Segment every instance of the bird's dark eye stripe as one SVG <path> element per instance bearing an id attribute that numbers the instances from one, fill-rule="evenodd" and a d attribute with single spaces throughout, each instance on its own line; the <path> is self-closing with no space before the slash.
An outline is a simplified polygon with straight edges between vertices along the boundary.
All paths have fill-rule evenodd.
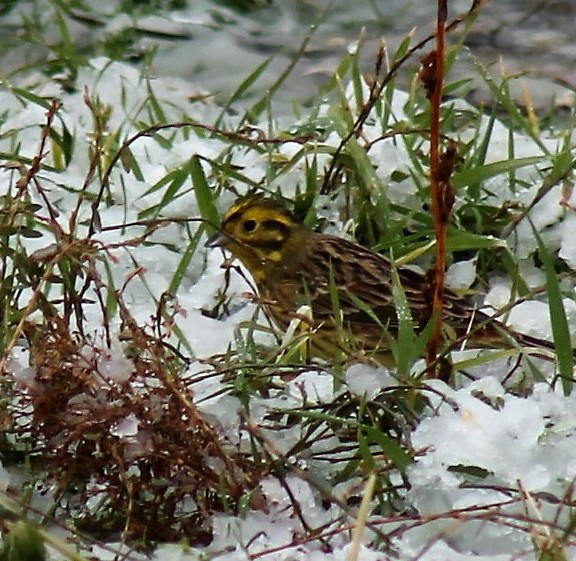
<path id="1" fill-rule="evenodd" d="M 266 230 L 271 231 L 277 231 L 281 233 L 283 238 L 288 237 L 290 230 L 289 226 L 284 223 L 277 220 L 269 219 L 271 220 L 266 220 L 262 223 L 262 227 Z"/>
<path id="2" fill-rule="evenodd" d="M 263 239 L 259 240 L 255 239 L 250 242 L 250 246 L 256 247 L 263 250 L 271 252 L 280 250 L 284 244 L 284 239 Z"/>

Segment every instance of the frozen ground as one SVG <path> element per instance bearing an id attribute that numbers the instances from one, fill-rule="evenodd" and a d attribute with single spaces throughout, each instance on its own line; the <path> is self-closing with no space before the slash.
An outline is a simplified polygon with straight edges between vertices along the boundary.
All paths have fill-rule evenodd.
<path id="1" fill-rule="evenodd" d="M 501 385 L 505 366 L 491 363 L 472 380 L 455 389 L 437 382 L 428 384 L 431 402 L 412 438 L 420 454 L 408 472 L 410 489 L 405 498 L 405 516 L 370 520 L 358 559 L 366 561 L 391 559 L 429 561 L 535 561 L 534 541 L 547 539 L 569 525 L 572 509 L 557 500 L 571 495 L 576 466 L 576 398 L 540 383 L 527 398 L 508 394 Z M 263 482 L 262 490 L 269 506 L 267 511 L 249 511 L 243 518 L 220 515 L 213 517 L 214 540 L 206 549 L 191 549 L 176 545 L 161 544 L 151 558 L 164 561 L 195 559 L 240 560 L 347 561 L 355 516 L 343 516 L 336 505 L 325 508 L 316 490 L 307 481 L 290 474 L 286 481 L 312 529 L 322 526 L 324 539 L 301 539 L 302 525 L 291 513 L 286 490 L 272 476 Z M 224 286 L 221 252 L 197 250 L 176 298 L 184 312 L 178 316 L 178 324 L 198 359 L 225 351 L 234 341 L 234 328 L 254 313 L 254 306 L 241 295 L 250 288 L 234 273 L 229 293 L 236 293 L 231 316 L 224 322 L 202 316 L 200 309 L 211 304 L 218 289 Z M 141 181 L 118 166 L 111 181 L 113 204 L 100 210 L 103 226 L 136 221 L 140 211 L 160 202 L 163 191 L 149 192 L 150 186 L 195 154 L 215 158 L 227 145 L 192 134 L 187 138 L 179 136 L 168 150 L 150 137 L 141 139 L 132 147 L 145 179 Z M 109 129 L 122 128 L 124 136 L 130 136 L 129 117 L 135 115 L 147 92 L 135 69 L 98 58 L 78 78 L 79 91 L 66 93 L 50 82 L 34 93 L 60 96 L 65 106 L 60 114 L 81 145 L 86 144 L 94 123 L 83 101 L 82 86 L 113 108 Z M 158 298 L 168 287 L 181 256 L 159 242 L 185 246 L 188 239 L 180 227 L 172 225 L 155 233 L 152 245 L 112 251 L 112 271 L 117 287 L 133 272 L 136 263 L 145 270 L 146 285 L 137 277 L 131 281 L 125 294 L 135 318 L 145 322 L 155 311 L 151 293 Z M 576 264 L 576 214 L 560 204 L 560 189 L 552 189 L 532 211 L 533 222 L 548 244 L 573 268 Z M 332 398 L 334 389 L 330 375 L 309 370 L 250 408 L 255 422 L 271 408 L 301 404 L 304 387 L 308 401 L 325 402 Z M 22 107 L 11 92 L 0 93 L 4 116 L 1 132 L 17 130 L 21 156 L 34 157 L 46 111 L 33 104 Z M 180 120 L 183 110 L 200 122 L 211 123 L 220 110 L 213 105 L 187 102 L 192 88 L 184 81 L 156 79 L 151 86 L 171 120 Z M 57 205 L 63 225 L 76 205 L 75 194 L 60 187 L 83 185 L 88 161 L 87 150 L 77 147 L 73 163 L 63 172 L 42 171 L 43 183 L 52 187 L 46 195 Z M 221 380 L 212 377 L 194 385 L 194 396 L 223 432 L 238 435 L 237 401 L 228 395 L 213 396 Z M 546 304 L 528 301 L 516 308 L 510 320 L 515 327 L 539 336 L 551 336 Z M 534 287 L 544 282 L 543 274 L 527 258 L 537 245 L 528 223 L 506 241 L 519 258 L 525 279 Z M 392 381 L 388 372 L 357 365 L 346 376 L 350 391 L 357 394 L 374 392 Z M 386 181 L 394 170 L 408 169 L 409 163 L 404 148 L 389 141 L 373 154 L 373 162 L 379 176 Z M 232 152 L 231 162 L 258 183 L 266 177 L 267 161 L 263 157 L 240 148 Z M 164 209 L 164 216 L 189 218 L 199 215 L 195 195 L 189 192 Z M 498 161 L 506 155 L 511 133 L 496 122 L 487 160 Z M 534 166 L 518 169 L 527 186 L 517 197 L 530 201 L 540 186 L 540 177 Z M 486 302 L 495 305 L 507 302 L 511 280 L 495 276 Z M 529 139 L 514 134 L 516 158 L 542 155 L 542 147 Z M 301 165 L 276 185 L 288 198 L 306 173 Z M 136 225 L 124 231 L 104 232 L 95 237 L 105 245 L 143 233 Z M 450 271 L 455 285 L 472 282 L 474 261 L 467 261 Z M 408 205 L 413 190 L 409 179 L 391 189 L 391 198 Z M 398 557 L 385 555 L 374 529 L 390 536 Z M 509 195 L 501 178 L 488 185 L 494 196 L 504 201 Z M 118 429 L 118 436 L 134 437 L 139 428 L 128 419 Z M 43 249 L 54 241 L 45 237 L 27 240 L 29 251 Z M 400 120 L 406 95 L 398 90 L 392 109 Z M 564 300 L 572 330 L 576 325 L 576 308 L 572 299 Z M 98 559 L 117 559 L 116 554 L 98 547 L 89 554 Z M 121 376 L 125 365 L 119 357 L 110 364 L 111 376 Z M 287 445 L 296 436 L 288 431 L 277 437 L 277 446 Z M 542 138 L 543 145 L 553 153 L 561 142 L 553 138 Z M 11 365 L 20 376 L 30 375 L 26 362 Z M 365 128 L 367 136 L 378 137 L 382 132 L 376 123 Z M 230 194 L 219 201 L 221 212 L 234 200 Z M 332 491 L 344 497 L 349 490 L 343 484 Z M 566 558 L 576 557 L 576 546 L 565 548 Z M 280 149 L 288 154 L 299 147 L 287 144 Z M 325 141 L 334 147 L 339 140 L 334 134 Z M 100 329 L 97 312 L 93 312 L 94 330 Z M 146 559 L 130 551 L 126 559 Z M 201 369 L 195 361 L 189 369 Z M 576 195 L 569 202 L 576 206 Z M 363 485 L 361 480 L 348 485 Z"/>

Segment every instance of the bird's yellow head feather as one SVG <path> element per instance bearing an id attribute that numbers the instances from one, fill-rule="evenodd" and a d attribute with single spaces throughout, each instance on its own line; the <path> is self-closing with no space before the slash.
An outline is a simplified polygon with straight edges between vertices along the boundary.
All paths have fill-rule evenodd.
<path id="1" fill-rule="evenodd" d="M 296 221 L 292 213 L 280 204 L 270 199 L 252 197 L 240 201 L 231 207 L 224 216 L 220 232 L 205 244 L 209 247 L 225 247 L 247 267 L 257 283 L 277 277 L 280 269 L 295 265 L 300 255 L 303 244 L 309 233 L 304 226 Z"/>

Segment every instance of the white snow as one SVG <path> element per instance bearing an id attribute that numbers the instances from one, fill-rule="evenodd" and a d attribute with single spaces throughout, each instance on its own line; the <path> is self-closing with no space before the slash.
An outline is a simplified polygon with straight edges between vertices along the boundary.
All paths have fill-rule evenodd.
<path id="1" fill-rule="evenodd" d="M 415 509 L 422 518 L 417 524 L 408 514 L 404 520 L 374 522 L 383 531 L 399 530 L 393 541 L 401 561 L 506 561 L 535 559 L 529 524 L 522 517 L 528 508 L 528 495 L 534 495 L 541 516 L 562 526 L 571 513 L 546 497 L 561 497 L 571 488 L 576 472 L 576 396 L 564 396 L 543 383 L 536 384 L 530 396 L 516 396 L 503 389 L 497 374 L 486 370 L 485 377 L 456 390 L 438 382 L 427 382 L 436 392 L 424 391 L 430 402 L 411 438 L 418 458 L 408 471 L 410 489 L 404 498 L 407 512 Z M 166 561 L 209 558 L 225 561 L 248 559 L 258 553 L 261 559 L 315 561 L 343 561 L 348 558 L 352 516 L 333 504 L 325 507 L 317 487 L 289 472 L 284 478 L 312 530 L 323 527 L 327 548 L 319 540 L 308 539 L 280 480 L 271 475 L 260 484 L 267 507 L 237 517 L 221 514 L 213 515 L 214 542 L 205 550 L 162 544 L 152 558 Z M 198 251 L 175 297 L 175 321 L 196 359 L 207 358 L 233 347 L 243 321 L 251 319 L 257 307 L 242 294 L 253 290 L 233 269 L 230 279 L 230 317 L 216 320 L 202 314 L 225 284 L 221 250 Z M 161 202 L 165 190 L 149 191 L 152 185 L 196 154 L 215 159 L 227 145 L 222 140 L 206 139 L 191 133 L 187 139 L 178 135 L 169 151 L 153 138 L 142 138 L 130 146 L 146 178 L 141 181 L 118 166 L 112 175 L 111 191 L 115 204 L 100 209 L 102 224 L 110 226 L 138 220 L 139 212 Z M 184 226 L 172 225 L 153 234 L 154 244 L 123 249 L 110 248 L 108 258 L 116 288 L 129 281 L 123 293 L 134 319 L 145 324 L 156 312 L 156 299 L 168 288 L 189 240 Z M 266 396 L 252 399 L 249 418 L 260 424 L 267 414 L 309 404 L 326 404 L 346 389 L 355 396 L 373 399 L 386 387 L 398 383 L 386 369 L 357 364 L 347 370 L 340 389 L 332 374 L 312 367 L 286 383 L 276 374 L 277 386 Z M 136 133 L 131 123 L 148 93 L 136 69 L 99 58 L 82 71 L 77 83 L 113 108 L 108 125 L 122 140 Z M 58 185 L 82 185 L 88 162 L 87 149 L 92 122 L 81 92 L 60 94 L 64 101 L 63 118 L 77 137 L 79 157 L 65 172 L 42 172 L 44 182 L 52 186 L 47 196 L 59 208 L 64 226 L 78 196 L 61 189 Z M 248 437 L 238 435 L 240 400 L 222 391 L 223 375 L 204 376 L 210 367 L 195 360 L 188 369 L 191 393 L 211 424 L 231 441 L 239 440 L 249 452 Z M 547 244 L 570 266 L 576 264 L 576 216 L 560 204 L 560 189 L 552 188 L 530 215 Z M 32 103 L 21 108 L 5 91 L 0 97 L 6 116 L 1 132 L 18 131 L 22 156 L 33 156 L 38 145 L 38 126 L 45 121 L 45 111 Z M 189 83 L 156 79 L 152 86 L 174 121 L 186 114 L 208 124 L 219 110 L 208 104 L 188 104 Z M 546 301 L 528 301 L 514 308 L 507 321 L 516 328 L 543 337 L 552 335 Z M 385 185 L 394 171 L 410 168 L 404 144 L 387 138 L 369 152 L 379 177 Z M 544 281 L 541 272 L 526 261 L 537 245 L 528 221 L 524 219 L 506 241 L 534 286 Z M 240 148 L 230 151 L 231 164 L 253 182 L 267 179 L 267 156 Z M 160 211 L 163 217 L 197 217 L 199 213 L 191 180 L 186 181 L 179 197 Z M 268 185 L 290 197 L 305 180 L 305 167 L 315 157 L 312 149 L 290 172 Z M 262 431 L 280 453 L 287 453 L 302 437 L 303 426 L 298 423 L 280 430 L 262 426 Z M 100 372 L 105 378 L 123 382 L 129 375 L 129 362 L 116 347 L 110 356 L 100 358 Z M 447 278 L 453 287 L 468 288 L 476 278 L 474 257 L 451 266 Z M 497 122 L 488 150 L 488 162 L 505 159 L 510 132 Z M 485 303 L 497 308 L 509 303 L 511 280 L 495 276 Z M 338 468 L 322 462 L 308 462 L 310 451 L 304 451 L 297 459 L 310 476 L 328 481 Z M 100 232 L 95 236 L 103 248 L 144 233 L 140 226 Z M 399 204 L 418 204 L 412 180 L 391 184 L 388 196 Z M 528 185 L 518 198 L 531 201 L 542 183 L 536 166 L 516 170 Z M 137 418 L 127 417 L 116 424 L 112 434 L 125 439 L 136 438 L 140 429 Z M 367 561 L 388 559 L 377 540 L 366 539 L 358 559 Z M 535 142 L 515 133 L 516 157 L 538 156 L 541 152 Z M 30 366 L 17 359 L 9 366 L 19 383 L 30 384 Z M 392 109 L 395 120 L 402 121 L 407 95 L 396 91 Z M 514 198 L 500 177 L 489 186 L 500 201 Z M 355 478 L 331 489 L 342 498 L 363 484 Z M 364 127 L 365 138 L 379 138 L 384 132 L 377 118 Z M 92 330 L 101 332 L 97 306 L 85 311 Z M 333 435 L 314 445 L 328 452 L 342 443 Z M 287 159 L 300 151 L 301 145 L 285 144 L 278 151 Z M 576 323 L 576 307 L 573 300 L 564 300 L 573 330 Z M 30 251 L 49 246 L 54 240 L 27 240 Z M 334 132 L 324 143 L 333 149 L 341 140 Z M 229 193 L 219 201 L 223 211 L 233 198 Z M 255 338 L 262 343 L 274 343 L 271 337 L 262 333 Z M 113 558 L 102 550 L 93 550 L 98 559 Z M 552 151 L 557 141 L 543 138 L 545 145 Z M 317 157 L 320 170 L 328 160 L 325 154 Z M 325 214 L 337 220 L 338 212 L 325 208 Z M 0 470 L 0 486 L 8 475 Z M 112 29 L 123 23 L 118 20 L 110 23 Z M 329 115 L 327 106 L 320 111 L 321 116 Z"/>

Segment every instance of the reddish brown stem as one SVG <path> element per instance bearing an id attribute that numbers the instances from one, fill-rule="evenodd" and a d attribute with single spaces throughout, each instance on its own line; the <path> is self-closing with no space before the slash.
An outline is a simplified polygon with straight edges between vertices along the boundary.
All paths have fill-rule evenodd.
<path id="1" fill-rule="evenodd" d="M 446 191 L 450 189 L 448 179 L 444 177 L 441 171 L 440 152 L 440 112 L 443 88 L 445 41 L 445 31 L 447 15 L 447 0 L 438 0 L 437 31 L 436 35 L 437 47 L 431 58 L 427 57 L 429 66 L 426 70 L 434 74 L 433 79 L 427 83 L 430 89 L 431 113 L 430 157 L 431 175 L 431 194 L 436 240 L 436 259 L 432 309 L 433 325 L 433 332 L 427 350 L 427 359 L 430 364 L 434 363 L 441 343 L 441 338 L 443 298 L 445 279 L 447 223 L 449 216 L 449 211 L 446 204 Z M 435 377 L 438 370 L 429 373 Z"/>

